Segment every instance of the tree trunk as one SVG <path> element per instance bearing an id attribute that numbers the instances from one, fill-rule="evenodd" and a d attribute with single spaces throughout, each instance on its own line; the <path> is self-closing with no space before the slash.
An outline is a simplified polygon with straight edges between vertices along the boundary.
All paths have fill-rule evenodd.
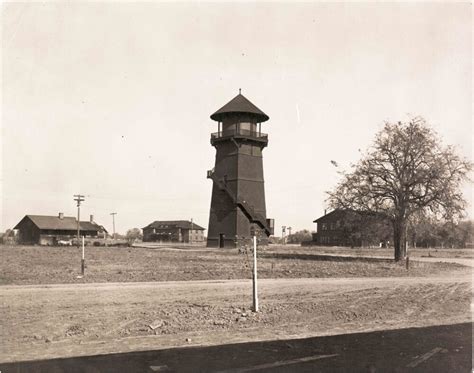
<path id="1" fill-rule="evenodd" d="M 394 242 L 394 257 L 395 261 L 400 261 L 406 257 L 406 222 L 403 220 L 396 220 L 393 222 Z"/>

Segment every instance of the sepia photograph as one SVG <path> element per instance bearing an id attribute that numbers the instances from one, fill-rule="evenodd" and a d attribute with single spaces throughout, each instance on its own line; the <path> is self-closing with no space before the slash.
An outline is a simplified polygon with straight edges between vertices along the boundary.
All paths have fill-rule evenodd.
<path id="1" fill-rule="evenodd" d="M 474 253 L 472 80 L 472 1 L 192 1 L 43 1 L 5 1 L 1 2 L 0 281 L 0 373 L 133 373 L 356 372 L 365 373 L 473 373 L 473 279 Z"/>

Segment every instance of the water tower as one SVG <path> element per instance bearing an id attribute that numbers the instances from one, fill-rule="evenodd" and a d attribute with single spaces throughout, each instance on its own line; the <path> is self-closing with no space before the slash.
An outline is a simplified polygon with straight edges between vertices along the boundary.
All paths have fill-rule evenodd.
<path id="1" fill-rule="evenodd" d="M 266 212 L 262 152 L 268 143 L 268 135 L 261 132 L 261 123 L 266 121 L 270 118 L 241 94 L 239 89 L 239 94 L 215 113 L 211 115 L 211 119 L 218 122 L 218 131 L 211 134 L 211 143 L 216 149 L 215 169 L 210 170 L 207 175 L 213 182 L 207 243 L 207 247 L 236 247 L 238 240 L 248 238 L 255 233 L 262 237 L 267 237 L 273 233 L 273 219 L 266 219 Z"/>

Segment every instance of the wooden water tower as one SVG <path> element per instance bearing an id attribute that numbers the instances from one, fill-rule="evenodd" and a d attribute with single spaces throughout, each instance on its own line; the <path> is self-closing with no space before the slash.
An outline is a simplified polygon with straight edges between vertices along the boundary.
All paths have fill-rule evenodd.
<path id="1" fill-rule="evenodd" d="M 242 95 L 239 89 L 239 94 L 210 117 L 218 123 L 218 131 L 211 134 L 211 143 L 216 149 L 215 169 L 209 170 L 207 176 L 213 183 L 207 243 L 207 247 L 236 247 L 238 240 L 249 238 L 255 233 L 266 238 L 273 233 L 273 219 L 266 219 L 266 212 L 262 152 L 268 143 L 268 135 L 261 132 L 261 123 L 266 121 L 270 118 Z"/>

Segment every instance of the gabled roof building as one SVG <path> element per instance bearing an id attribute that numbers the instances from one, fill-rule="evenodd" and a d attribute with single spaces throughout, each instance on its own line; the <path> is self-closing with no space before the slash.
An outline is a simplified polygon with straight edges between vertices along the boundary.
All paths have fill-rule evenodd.
<path id="1" fill-rule="evenodd" d="M 61 240 L 67 240 L 77 237 L 77 219 L 74 217 L 66 217 L 63 213 L 59 213 L 58 216 L 27 215 L 13 228 L 19 231 L 19 243 L 24 244 L 55 245 Z M 106 228 L 96 223 L 90 215 L 90 221 L 80 221 L 80 235 L 86 237 L 100 237 L 107 234 Z"/>
<path id="2" fill-rule="evenodd" d="M 174 221 L 156 221 L 143 228 L 143 242 L 174 242 L 189 243 L 204 242 L 204 231 L 205 229 L 192 221 L 182 220 L 178 220 Z"/>
<path id="3" fill-rule="evenodd" d="M 350 210 L 337 209 L 328 213 L 313 221 L 317 226 L 317 232 L 312 234 L 312 241 L 305 244 L 328 246 L 349 246 L 353 247 L 370 246 L 379 246 L 381 242 L 385 242 L 391 238 L 391 227 L 388 221 L 380 214 Z"/>

